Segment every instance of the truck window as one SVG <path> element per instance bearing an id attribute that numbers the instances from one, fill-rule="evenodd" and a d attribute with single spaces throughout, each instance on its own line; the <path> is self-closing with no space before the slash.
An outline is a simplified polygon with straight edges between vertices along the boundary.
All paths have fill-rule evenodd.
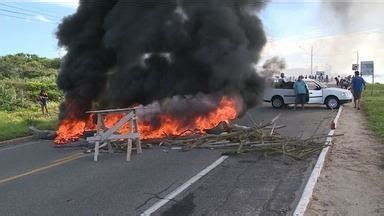
<path id="1" fill-rule="evenodd" d="M 308 87 L 309 90 L 319 90 L 322 88 L 319 86 L 315 83 L 311 81 L 306 81 L 306 83 Z"/>
<path id="2" fill-rule="evenodd" d="M 274 82 L 273 87 L 279 89 L 293 89 L 293 86 L 294 82 L 284 82 L 286 83 L 278 82 Z"/>

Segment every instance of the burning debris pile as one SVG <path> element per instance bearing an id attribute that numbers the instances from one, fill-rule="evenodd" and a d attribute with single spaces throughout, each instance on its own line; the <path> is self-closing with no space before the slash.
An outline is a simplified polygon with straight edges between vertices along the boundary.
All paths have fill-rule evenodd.
<path id="1" fill-rule="evenodd" d="M 138 124 L 138 129 L 141 139 L 147 139 L 160 138 L 172 135 L 188 135 L 188 131 L 203 133 L 205 128 L 210 128 L 218 122 L 236 118 L 239 108 L 236 107 L 236 101 L 224 96 L 218 103 L 218 105 L 214 104 L 217 107 L 205 116 L 195 115 L 188 116 L 186 113 L 185 118 L 182 118 L 182 110 L 180 110 L 180 116 L 173 115 L 165 110 L 161 110 L 159 105 L 153 104 L 148 106 L 137 107 L 137 114 L 139 119 Z M 74 141 L 81 137 L 84 131 L 94 131 L 96 128 L 95 115 L 91 115 L 85 120 L 78 120 L 66 119 L 62 121 L 61 127 L 59 127 L 55 141 L 58 143 L 65 143 L 69 141 Z M 109 113 L 104 118 L 104 125 L 106 128 L 110 128 L 120 120 L 122 116 L 120 113 Z M 121 132 L 129 131 L 129 125 L 123 125 Z M 188 105 L 187 100 L 184 100 L 186 106 Z M 172 99 L 168 102 L 172 104 Z M 183 107 L 186 109 L 189 107 Z"/>
<path id="2" fill-rule="evenodd" d="M 262 124 L 255 124 L 249 127 L 225 122 L 220 122 L 216 127 L 208 129 L 207 134 L 203 134 L 197 131 L 188 131 L 189 133 L 184 136 L 167 136 L 160 139 L 152 139 L 144 140 L 143 144 L 146 146 L 150 146 L 153 144 L 157 144 L 160 146 L 168 147 L 171 149 L 179 149 L 183 151 L 187 151 L 196 148 L 221 149 L 228 150 L 222 154 L 231 155 L 252 152 L 261 152 L 267 154 L 282 154 L 296 160 L 301 160 L 309 158 L 314 155 L 319 153 L 322 149 L 330 145 L 330 143 L 324 143 L 324 138 L 330 137 L 343 136 L 343 134 L 331 135 L 313 135 L 310 137 L 304 139 L 295 137 L 282 137 L 277 131 L 281 128 L 285 127 L 285 125 L 277 125 L 276 122 L 279 116 L 276 116 L 271 122 Z M 115 148 L 125 151 L 126 146 L 115 144 Z"/>
<path id="3" fill-rule="evenodd" d="M 254 66 L 258 61 L 260 52 L 266 41 L 261 22 L 256 14 L 265 4 L 256 0 L 207 0 L 203 1 L 183 0 L 165 0 L 160 2 L 152 0 L 124 0 L 94 1 L 80 0 L 80 4 L 76 13 L 65 18 L 59 26 L 57 34 L 59 44 L 68 51 L 63 60 L 57 83 L 59 87 L 65 94 L 65 102 L 61 105 L 59 126 L 55 143 L 60 144 L 78 139 L 85 131 L 94 129 L 93 117 L 85 113 L 89 110 L 141 106 L 143 111 L 138 114 L 140 121 L 139 130 L 144 139 L 178 134 L 187 129 L 203 131 L 216 125 L 220 122 L 236 118 L 250 108 L 257 104 L 264 88 L 264 78 L 255 71 Z M 117 115 L 107 116 L 107 122 L 116 122 Z"/>

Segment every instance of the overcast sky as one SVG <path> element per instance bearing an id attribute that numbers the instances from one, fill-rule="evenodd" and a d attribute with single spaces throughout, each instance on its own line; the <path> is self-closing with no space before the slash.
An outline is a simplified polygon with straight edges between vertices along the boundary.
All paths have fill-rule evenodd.
<path id="1" fill-rule="evenodd" d="M 378 0 L 360 1 L 356 0 L 348 1 L 321 1 L 271 0 L 259 15 L 263 22 L 268 39 L 268 43 L 264 48 L 259 64 L 274 56 L 278 56 L 286 60 L 287 68 L 286 75 L 295 75 L 310 71 L 310 51 L 313 46 L 313 70 L 323 70 L 335 74 L 351 74 L 351 64 L 355 63 L 358 50 L 360 61 L 371 60 L 375 62 L 375 72 L 383 83 L 384 79 L 384 1 Z M 54 35 L 57 25 L 63 17 L 74 13 L 78 5 L 77 0 L 41 0 L 37 1 L 19 0 L 7 1 L 0 1 L 0 55 L 12 54 L 20 52 L 37 54 L 48 57 L 57 57 L 64 54 L 63 50 L 57 47 L 57 41 Z"/>
<path id="2" fill-rule="evenodd" d="M 261 15 L 268 37 L 268 42 L 264 49 L 262 62 L 273 56 L 278 56 L 286 59 L 288 74 L 298 74 L 303 72 L 297 68 L 305 69 L 310 72 L 310 59 L 311 47 L 313 47 L 313 70 L 323 70 L 336 74 L 352 74 L 351 65 L 357 61 L 357 50 L 361 61 L 373 60 L 375 64 L 375 71 L 377 75 L 384 75 L 384 33 L 384 1 L 380 0 L 358 1 L 275 1 L 269 3 Z"/>

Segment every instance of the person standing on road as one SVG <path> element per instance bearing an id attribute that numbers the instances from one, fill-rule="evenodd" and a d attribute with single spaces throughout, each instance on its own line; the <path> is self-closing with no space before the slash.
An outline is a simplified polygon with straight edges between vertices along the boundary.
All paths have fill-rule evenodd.
<path id="1" fill-rule="evenodd" d="M 48 100 L 48 95 L 45 90 L 42 89 L 40 92 L 38 99 L 41 106 L 41 108 L 43 115 L 48 115 L 48 113 L 49 115 L 47 106 Z"/>
<path id="2" fill-rule="evenodd" d="M 361 95 L 364 88 L 365 91 L 366 85 L 365 80 L 360 76 L 359 75 L 359 71 L 355 71 L 355 75 L 352 79 L 351 84 L 350 90 L 351 89 L 354 99 L 354 108 L 357 108 L 359 111 L 360 109 L 360 105 Z"/>
<path id="3" fill-rule="evenodd" d="M 300 103 L 303 110 L 304 108 L 304 103 L 308 102 L 307 101 L 308 93 L 308 89 L 304 81 L 303 82 L 303 77 L 301 74 L 296 82 L 295 80 L 294 87 L 293 85 L 296 95 L 296 100 L 294 108 L 294 110 L 296 110 L 297 104 Z"/>

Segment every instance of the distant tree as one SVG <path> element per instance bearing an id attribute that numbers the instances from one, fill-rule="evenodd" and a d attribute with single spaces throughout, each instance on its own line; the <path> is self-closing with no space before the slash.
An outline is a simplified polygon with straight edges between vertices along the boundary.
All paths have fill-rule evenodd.
<path id="1" fill-rule="evenodd" d="M 0 79 L 3 78 L 35 78 L 40 77 L 53 76 L 57 75 L 60 64 L 60 59 L 58 58 L 51 59 L 43 57 L 40 57 L 34 54 L 29 54 L 19 53 L 14 55 L 9 55 L 0 57 Z"/>
<path id="2" fill-rule="evenodd" d="M 35 99 L 40 90 L 44 89 L 48 92 L 50 100 L 54 101 L 58 101 L 62 100 L 63 94 L 57 89 L 56 81 L 61 60 L 58 58 L 50 59 L 33 54 L 19 53 L 18 54 L 12 55 L 0 56 L 0 110 L 4 109 L 9 110 L 25 106 L 27 104 L 31 104 L 35 103 Z"/>

